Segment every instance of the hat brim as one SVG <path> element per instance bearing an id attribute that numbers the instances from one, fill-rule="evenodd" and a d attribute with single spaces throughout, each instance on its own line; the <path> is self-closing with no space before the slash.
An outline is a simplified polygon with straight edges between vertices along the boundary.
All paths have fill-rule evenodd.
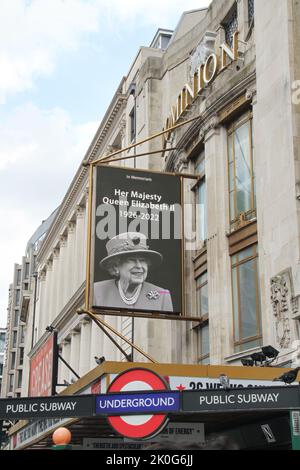
<path id="1" fill-rule="evenodd" d="M 126 251 L 110 255 L 101 260 L 100 265 L 101 269 L 107 269 L 113 259 L 117 257 L 130 257 L 133 255 L 140 254 L 144 257 L 149 259 L 151 263 L 151 266 L 157 267 L 158 266 L 162 263 L 163 257 L 160 253 L 155 251 L 149 250 L 129 250 L 131 251 Z"/>

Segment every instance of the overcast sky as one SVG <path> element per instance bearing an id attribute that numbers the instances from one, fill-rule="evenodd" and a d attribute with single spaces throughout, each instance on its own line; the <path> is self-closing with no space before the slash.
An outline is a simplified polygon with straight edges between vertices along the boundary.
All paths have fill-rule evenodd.
<path id="1" fill-rule="evenodd" d="M 60 203 L 74 174 L 77 169 L 123 75 L 125 75 L 140 46 L 148 46 L 159 27 L 174 29 L 183 11 L 207 6 L 211 0 L 187 0 L 176 2 L 171 0 L 0 0 L 0 209 L 1 226 L 0 235 L 1 262 L 0 281 L 0 326 L 6 326 L 8 288 L 13 276 L 13 264 L 21 261 L 28 240 L 39 225 Z"/>

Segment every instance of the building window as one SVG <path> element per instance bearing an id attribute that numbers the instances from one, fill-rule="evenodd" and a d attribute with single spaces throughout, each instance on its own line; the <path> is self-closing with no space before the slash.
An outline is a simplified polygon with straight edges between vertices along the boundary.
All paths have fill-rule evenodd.
<path id="1" fill-rule="evenodd" d="M 22 386 L 22 370 L 18 370 L 18 375 L 17 384 L 17 388 L 21 388 Z"/>
<path id="2" fill-rule="evenodd" d="M 3 373 L 3 365 L 0 361 L 0 377 L 2 377 Z"/>
<path id="3" fill-rule="evenodd" d="M 227 44 L 231 47 L 233 47 L 233 36 L 236 31 L 238 31 L 238 20 L 237 7 L 236 2 L 234 6 L 224 20 L 222 24 L 223 27 L 225 32 L 225 40 Z"/>
<path id="4" fill-rule="evenodd" d="M 0 353 L 3 353 L 5 350 L 5 338 L 6 336 L 4 332 L 2 333 L 0 333 Z"/>
<path id="5" fill-rule="evenodd" d="M 12 348 L 15 348 L 17 343 L 17 331 L 13 331 L 12 334 Z"/>
<path id="6" fill-rule="evenodd" d="M 17 272 L 16 285 L 19 286 L 21 282 L 21 269 L 18 269 Z"/>
<path id="7" fill-rule="evenodd" d="M 250 220 L 256 216 L 256 198 L 255 177 L 253 161 L 253 141 L 252 120 L 251 115 L 236 123 L 231 126 L 228 131 L 228 153 L 229 175 L 230 218 L 232 226 L 243 216 L 245 220 Z"/>
<path id="8" fill-rule="evenodd" d="M 16 306 L 19 306 L 20 304 L 20 290 L 18 289 L 17 288 L 16 293 L 15 302 Z"/>
<path id="9" fill-rule="evenodd" d="M 197 327 L 197 331 L 198 359 L 198 363 L 203 364 L 209 364 L 209 327 L 208 304 L 208 283 L 207 272 L 200 276 L 196 279 L 197 301 L 197 316 L 199 316 L 200 322 L 199 326 Z"/>
<path id="10" fill-rule="evenodd" d="M 16 359 L 15 361 L 16 357 L 16 353 L 14 352 L 12 352 L 11 355 L 10 369 L 15 369 L 15 365 Z"/>
<path id="11" fill-rule="evenodd" d="M 20 328 L 20 343 L 24 343 L 25 341 L 25 327 L 23 324 Z"/>
<path id="12" fill-rule="evenodd" d="M 15 375 L 11 374 L 9 376 L 9 392 L 12 392 L 13 390 L 14 376 Z"/>
<path id="13" fill-rule="evenodd" d="M 29 275 L 29 262 L 26 262 L 25 265 L 25 273 L 24 278 L 27 279 L 28 279 Z"/>
<path id="14" fill-rule="evenodd" d="M 14 318 L 13 327 L 17 327 L 19 322 L 19 312 L 18 310 L 14 310 Z"/>
<path id="15" fill-rule="evenodd" d="M 207 206 L 206 191 L 205 168 L 205 158 L 203 151 L 195 164 L 195 170 L 196 174 L 200 177 L 198 182 L 195 188 L 196 192 L 196 217 L 197 235 L 197 239 L 203 241 L 207 240 Z"/>
<path id="16" fill-rule="evenodd" d="M 257 244 L 237 253 L 231 258 L 232 262 L 232 285 L 233 307 L 234 331 L 234 338 L 235 352 L 241 352 L 247 349 L 261 345 L 261 317 L 260 298 L 258 274 L 258 263 Z"/>
<path id="17" fill-rule="evenodd" d="M 250 25 L 254 18 L 254 0 L 248 0 L 248 19 L 249 25 Z"/>
<path id="18" fill-rule="evenodd" d="M 136 122 L 135 111 L 135 107 L 133 107 L 129 115 L 130 127 L 130 142 L 132 142 L 135 140 L 136 134 Z"/>
<path id="19" fill-rule="evenodd" d="M 19 365 L 22 366 L 24 361 L 24 348 L 23 349 L 22 347 L 18 349 L 20 350 L 19 357 Z"/>

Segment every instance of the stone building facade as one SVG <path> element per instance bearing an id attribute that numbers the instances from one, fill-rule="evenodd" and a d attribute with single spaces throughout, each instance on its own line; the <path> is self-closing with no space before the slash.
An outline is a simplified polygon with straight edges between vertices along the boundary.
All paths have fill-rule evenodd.
<path id="1" fill-rule="evenodd" d="M 51 326 L 57 330 L 60 354 L 80 377 L 96 366 L 95 357 L 104 356 L 106 360 L 123 361 L 124 357 L 108 338 L 89 317 L 77 315 L 77 310 L 84 306 L 88 209 L 88 170 L 86 163 L 159 132 L 168 124 L 194 120 L 170 133 L 163 139 L 155 139 L 123 153 L 123 157 L 165 149 L 159 154 L 118 161 L 118 165 L 152 170 L 198 174 L 198 181 L 185 179 L 184 192 L 186 207 L 185 274 L 185 302 L 187 315 L 200 318 L 198 322 L 185 322 L 104 316 L 105 321 L 159 362 L 170 363 L 239 365 L 241 358 L 260 350 L 261 346 L 271 345 L 280 351 L 277 365 L 299 364 L 296 352 L 299 339 L 299 297 L 300 293 L 299 248 L 299 134 L 300 130 L 299 105 L 292 100 L 292 91 L 300 74 L 299 55 L 299 3 L 295 0 L 213 0 L 209 8 L 183 13 L 175 32 L 159 29 L 150 47 L 141 47 L 127 74 L 122 80 L 100 125 L 49 229 L 36 258 L 38 272 L 34 337 L 28 336 L 23 366 L 28 372 L 30 359 L 50 336 L 45 327 Z M 77 377 L 60 360 L 58 375 L 58 384 L 75 382 Z M 192 88 L 199 66 L 201 75 L 197 92 Z M 29 373 L 22 381 L 22 396 L 27 394 Z M 119 344 L 128 352 L 133 352 L 127 343 L 116 337 Z M 134 352 L 132 358 L 136 361 L 146 361 L 142 354 Z M 32 324 L 33 309 L 29 309 L 27 323 Z"/>
<path id="2" fill-rule="evenodd" d="M 22 395 L 27 395 L 27 390 L 23 388 L 24 377 L 27 375 L 27 370 L 24 366 L 24 364 L 28 365 L 26 361 L 28 352 L 32 347 L 34 343 L 36 334 L 35 327 L 35 316 L 37 284 L 36 257 L 39 247 L 45 235 L 55 216 L 56 211 L 47 218 L 35 232 L 28 242 L 22 262 L 14 265 L 14 273 L 13 282 L 10 286 L 9 291 L 9 296 L 7 322 L 7 326 L 4 332 L 5 341 L 4 350 L 0 352 L 3 356 L 1 376 L 2 376 L 1 398 L 16 398 Z M 3 333 L 1 330 L 1 339 Z"/>

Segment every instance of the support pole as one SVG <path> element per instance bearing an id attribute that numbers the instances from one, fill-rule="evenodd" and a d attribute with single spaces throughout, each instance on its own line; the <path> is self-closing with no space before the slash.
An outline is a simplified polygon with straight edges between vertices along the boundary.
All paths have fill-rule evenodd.
<path id="1" fill-rule="evenodd" d="M 105 330 L 104 326 L 100 323 L 98 318 L 94 317 L 91 317 L 92 319 L 103 332 L 112 342 L 120 351 L 124 356 L 127 360 L 129 362 L 133 361 L 132 360 L 132 359 L 123 349 L 111 335 Z"/>
<path id="2" fill-rule="evenodd" d="M 151 362 L 153 363 L 157 363 L 158 362 L 139 347 L 133 343 L 124 336 L 114 328 L 103 320 L 99 318 L 96 317 L 96 315 L 89 311 L 82 309 L 81 309 L 76 312 L 80 315 L 83 314 L 88 314 L 92 319 L 95 318 L 103 327 L 107 328 L 137 351 Z"/>
<path id="3" fill-rule="evenodd" d="M 79 380 L 80 378 L 80 377 L 72 368 L 59 353 L 58 356 L 58 357 L 67 367 Z"/>
<path id="4" fill-rule="evenodd" d="M 108 155 L 100 158 L 90 163 L 95 164 L 102 162 L 105 162 L 106 160 L 127 150 L 129 150 L 149 141 L 168 133 L 181 127 L 192 122 L 200 119 L 200 115 L 198 116 L 190 119 L 186 121 L 180 123 L 169 128 L 158 133 L 154 134 L 147 138 L 137 142 L 119 150 Z M 164 151 L 168 151 L 167 147 Z M 86 162 L 87 165 L 91 162 Z"/>

